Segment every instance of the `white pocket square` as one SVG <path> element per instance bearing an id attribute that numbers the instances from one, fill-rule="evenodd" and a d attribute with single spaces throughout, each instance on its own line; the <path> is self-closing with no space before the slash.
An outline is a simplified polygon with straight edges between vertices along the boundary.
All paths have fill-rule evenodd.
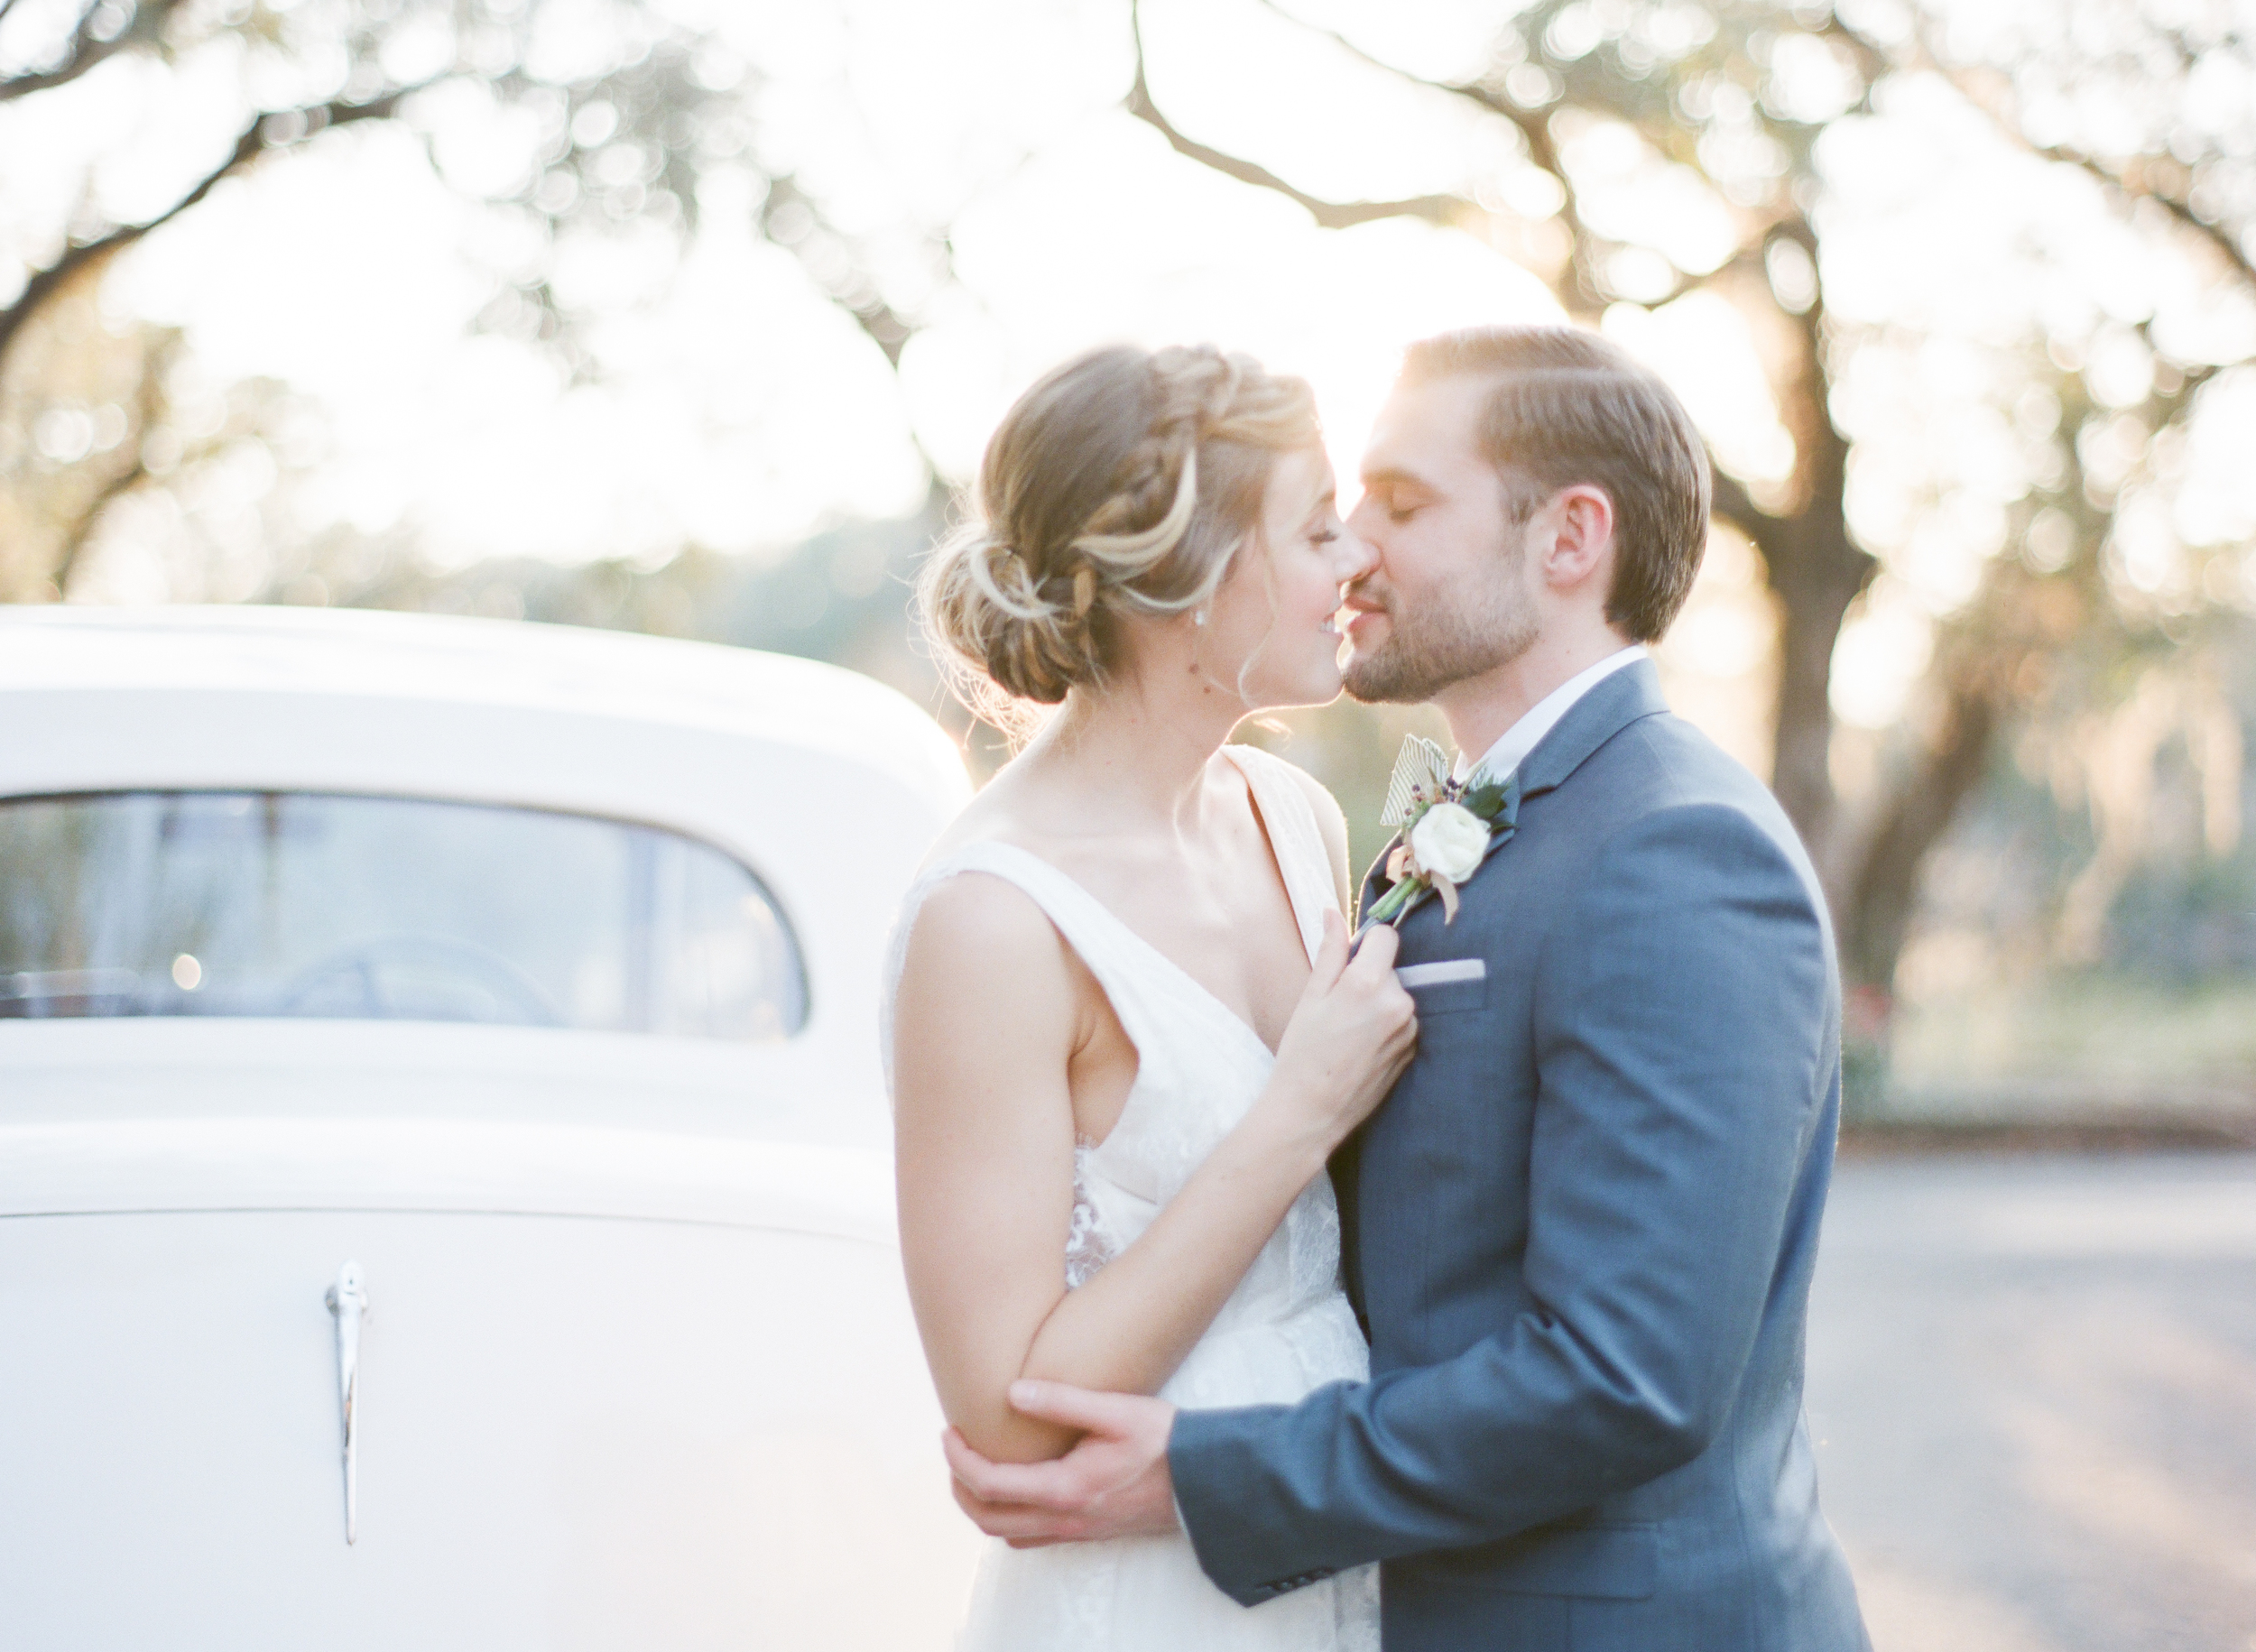
<path id="1" fill-rule="evenodd" d="M 1401 985 L 1406 989 L 1451 983 L 1485 979 L 1485 962 L 1479 958 L 1460 958 L 1401 966 L 1394 972 Z"/>

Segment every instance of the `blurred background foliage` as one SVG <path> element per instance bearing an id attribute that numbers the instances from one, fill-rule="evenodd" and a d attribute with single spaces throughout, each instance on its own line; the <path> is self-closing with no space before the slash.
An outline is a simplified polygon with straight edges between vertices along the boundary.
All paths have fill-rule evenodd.
<path id="1" fill-rule="evenodd" d="M 1662 660 L 1676 703 L 1771 780 L 1828 882 L 1849 987 L 1855 1104 L 1915 1117 L 2256 1111 L 2256 846 L 2246 829 L 2256 660 L 2256 52 L 2249 8 L 2227 0 L 1576 0 L 1361 7 L 1330 0 L 996 2 L 946 20 L 879 0 L 730 8 L 663 0 L 0 0 L 0 598 L 341 603 L 619 627 L 809 654 L 864 669 L 931 705 L 985 771 L 1002 746 L 944 698 L 905 622 L 906 588 L 1007 395 L 1068 346 L 1215 313 L 1147 300 L 1200 273 L 1167 239 L 1275 226 L 1245 315 L 1277 299 L 1317 246 L 1366 248 L 1380 302 L 1355 321 L 1400 340 L 1436 310 L 1382 301 L 1418 271 L 1493 261 L 1447 320 L 1560 314 L 1617 337 L 1675 382 L 1712 441 L 1719 493 L 1708 569 Z M 374 437 L 355 379 L 222 346 L 187 291 L 257 285 L 252 265 L 355 216 L 413 224 L 445 253 L 430 284 L 353 285 L 353 253 L 303 267 L 267 328 L 440 334 L 492 380 L 532 374 L 554 408 L 609 407 L 625 436 L 536 457 L 559 495 L 603 466 L 620 473 L 618 516 L 513 535 L 417 492 L 415 447 Z M 1336 787 L 1368 853 L 1393 744 L 1427 714 L 1342 705 L 1251 728 Z M 1317 352 L 1309 369 L 1343 440 L 1379 386 Z M 386 417 L 460 445 L 493 418 L 441 392 Z"/>

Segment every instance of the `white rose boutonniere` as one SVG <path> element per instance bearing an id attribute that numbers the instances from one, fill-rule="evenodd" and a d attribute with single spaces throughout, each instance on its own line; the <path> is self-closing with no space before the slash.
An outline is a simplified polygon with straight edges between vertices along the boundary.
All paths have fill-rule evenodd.
<path id="1" fill-rule="evenodd" d="M 1392 885 L 1372 904 L 1367 921 L 1395 923 L 1428 892 L 1439 895 L 1447 922 L 1453 922 L 1458 908 L 1457 888 L 1477 871 L 1495 842 L 1515 832 L 1520 791 L 1516 774 L 1499 783 L 1479 770 L 1462 782 L 1451 777 L 1446 756 L 1429 743 L 1414 736 L 1407 741 L 1389 789 L 1385 823 L 1401 827 L 1402 840 L 1389 855 L 1384 874 Z"/>
<path id="2" fill-rule="evenodd" d="M 1427 809 L 1409 833 L 1408 843 L 1415 863 L 1424 872 L 1458 885 L 1465 881 L 1484 856 L 1490 838 L 1490 826 L 1457 802 L 1440 802 Z"/>

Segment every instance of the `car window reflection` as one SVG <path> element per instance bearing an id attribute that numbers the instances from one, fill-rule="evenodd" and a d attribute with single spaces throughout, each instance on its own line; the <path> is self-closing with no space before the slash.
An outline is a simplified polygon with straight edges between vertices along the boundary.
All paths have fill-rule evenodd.
<path id="1" fill-rule="evenodd" d="M 432 800 L 290 792 L 133 792 L 0 800 L 0 1017 L 236 1016 L 487 1022 L 756 1042 L 790 1037 L 806 1019 L 807 984 L 798 944 L 781 911 L 752 871 L 713 846 L 650 826 L 548 811 Z"/>

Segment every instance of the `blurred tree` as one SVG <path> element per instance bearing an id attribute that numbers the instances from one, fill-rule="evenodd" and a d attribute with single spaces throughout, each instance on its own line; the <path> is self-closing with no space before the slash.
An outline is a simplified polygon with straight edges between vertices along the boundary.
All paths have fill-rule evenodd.
<path id="1" fill-rule="evenodd" d="M 192 565 L 179 568 L 164 594 L 176 599 L 239 600 L 251 595 L 264 571 L 242 566 L 246 536 L 214 533 L 218 518 L 264 494 L 282 456 L 300 457 L 319 414 L 286 385 L 264 377 L 223 386 L 202 383 L 178 329 L 106 315 L 97 295 L 102 263 L 86 264 L 48 297 L 37 324 L 19 337 L 14 372 L 0 382 L 0 601 L 56 601 L 72 582 L 108 512 L 162 495 L 176 513 Z"/>
<path id="2" fill-rule="evenodd" d="M 763 118 L 762 74 L 717 38 L 648 3 L 589 7 L 556 0 L 0 0 L 0 111 L 15 119 L 34 104 L 57 106 L 52 128 L 32 129 L 54 158 L 32 171 L 77 171 L 60 189 L 18 190 L 0 232 L 0 513 L 51 519 L 44 531 L 9 540 L 0 582 L 18 600 L 60 591 L 104 510 L 188 458 L 150 466 L 146 450 L 189 456 L 196 444 L 166 424 L 162 379 L 179 340 L 102 326 L 91 300 L 105 267 L 121 252 L 202 204 L 225 181 L 352 127 L 391 123 L 418 134 L 438 175 L 503 223 L 504 254 L 479 327 L 548 347 L 581 377 L 596 372 L 587 322 L 551 281 L 557 242 L 564 235 L 694 235 L 709 199 L 700 183 L 720 171 L 747 185 L 723 195 L 763 236 L 786 249 L 894 364 L 948 255 L 941 235 L 917 226 L 866 235 L 842 229 L 790 159 L 790 139 Z M 59 138 L 70 98 L 101 139 L 77 156 Z M 151 111 L 166 115 L 159 145 L 150 143 Z M 132 187 L 116 181 L 125 161 L 135 163 Z M 40 194 L 62 204 L 42 215 Z M 80 444 L 82 425 L 103 439 Z"/>
<path id="3" fill-rule="evenodd" d="M 2246 523 L 2187 533 L 2173 523 L 2172 494 L 2187 480 L 2186 441 L 2217 380 L 2247 382 L 2250 338 L 2190 328 L 2187 310 L 2132 294 L 2111 316 L 2051 315 L 2029 340 L 2029 369 L 2014 400 L 2040 411 L 2057 461 L 2015 507 L 2009 539 L 2020 554 L 1992 558 L 1975 596 L 1940 627 L 1925 705 L 1928 726 L 1917 761 L 1876 808 L 1845 887 L 1849 962 L 1860 979 L 1889 985 L 1912 917 L 1919 866 L 1985 772 L 2001 735 L 2018 723 L 2060 747 L 2089 745 L 2092 723 L 2152 702 L 2159 684 L 2217 772 L 2240 773 L 2240 752 L 2221 753 L 2214 650 L 2242 631 L 2230 617 L 2242 595 Z M 2124 224 L 2175 253 L 2206 292 L 2235 296 L 2245 313 L 2256 284 L 2256 44 L 2228 10 L 2120 0 L 2080 6 L 2074 29 L 2047 7 L 1957 8 L 1945 14 L 1884 9 L 1862 30 L 1834 24 L 1882 74 L 1936 76 L 2034 155 L 2096 180 Z M 2084 958 L 2095 950 L 2093 891 L 2122 884 L 2120 831 L 2070 887 L 2056 931 L 2064 956 Z M 2135 788 L 2150 790 L 2155 743 L 2150 740 Z"/>
<path id="4" fill-rule="evenodd" d="M 1451 79 L 1418 73 L 1385 52 L 1383 22 L 1351 13 L 1339 30 L 1276 0 L 1259 3 L 1297 34 L 1327 42 L 1355 69 L 1489 121 L 1489 150 L 1507 156 L 1454 190 L 1386 199 L 1327 199 L 1260 159 L 1195 138 L 1154 93 L 1142 0 L 1130 0 L 1136 68 L 1126 106 L 1190 160 L 1297 201 L 1327 227 L 1410 216 L 1481 235 L 1547 281 L 1569 315 L 1586 321 L 1660 309 L 1697 292 L 1721 296 L 1749 323 L 1794 454 L 1788 474 L 1766 476 L 1716 454 L 1716 512 L 1754 544 L 1780 623 L 1771 783 L 1811 847 L 1834 896 L 1845 962 L 1869 1019 L 1883 1016 L 1928 856 L 1992 764 L 2003 731 L 2042 702 L 2106 690 L 2125 657 L 2175 645 L 2188 608 L 2229 582 L 2196 563 L 2143 591 L 2123 575 L 2122 511 L 2144 489 L 2168 486 L 2172 451 L 2214 379 L 2250 347 L 2205 356 L 2203 339 L 2165 336 L 2152 305 L 2127 329 L 2081 313 L 2043 318 L 1983 371 L 2040 454 L 2012 501 L 2004 537 L 2020 554 L 1990 556 L 1971 595 L 1941 622 L 1902 751 L 1852 819 L 1835 795 L 1832 676 L 1840 632 L 1882 567 L 1851 526 L 1857 444 L 1920 427 L 1924 410 L 1896 408 L 1888 431 L 1845 429 L 1838 391 L 1861 351 L 1917 348 L 1898 328 L 1835 322 L 1826 302 L 1831 203 L 1822 152 L 1829 129 L 1871 116 L 1907 81 L 1937 76 L 2045 158 L 2102 180 L 2125 220 L 2221 280 L 2248 281 L 2256 215 L 2256 88 L 2248 40 L 2224 13 L 2121 4 L 2078 8 L 2092 26 L 2062 31 L 2055 7 L 1956 8 L 1949 30 L 1896 0 L 1787 5 L 1771 0 L 1536 0 L 1499 27 L 1477 73 Z M 1665 192 L 1697 197 L 1725 235 L 1670 236 L 1685 216 L 1648 209 Z M 1353 120 L 1358 101 L 1336 84 L 1323 97 L 1335 119 Z M 2213 546 L 2219 570 L 2238 551 Z"/>
<path id="5" fill-rule="evenodd" d="M 104 510 L 149 475 L 143 437 L 164 420 L 164 363 L 180 347 L 177 334 L 155 328 L 122 333 L 102 326 L 90 295 L 99 264 L 57 288 L 48 300 L 48 322 L 22 354 L 40 356 L 22 378 L 40 383 L 43 393 L 23 397 L 9 381 L 0 380 L 0 601 L 29 601 L 57 598 L 70 577 Z"/>

